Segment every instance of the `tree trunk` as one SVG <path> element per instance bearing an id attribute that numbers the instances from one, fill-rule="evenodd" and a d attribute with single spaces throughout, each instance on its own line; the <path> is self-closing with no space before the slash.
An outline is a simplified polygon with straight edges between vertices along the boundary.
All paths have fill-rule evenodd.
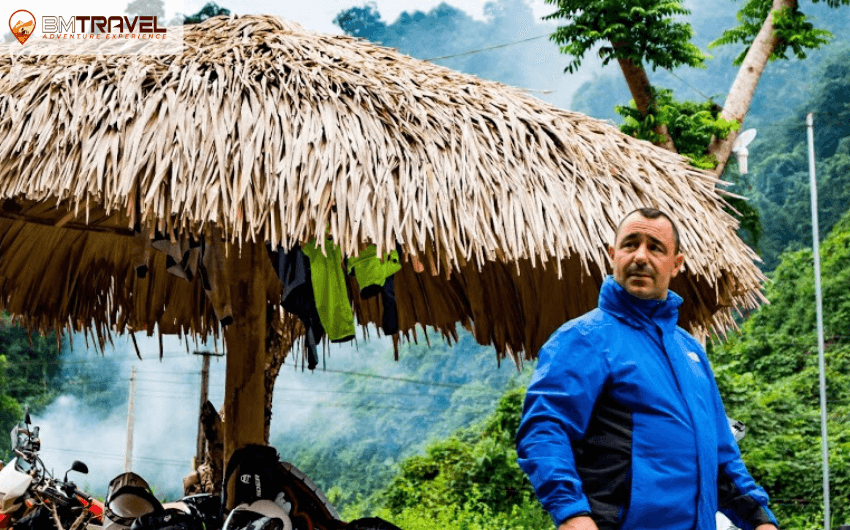
<path id="1" fill-rule="evenodd" d="M 247 444 L 264 444 L 264 414 L 265 396 L 264 373 L 266 353 L 266 341 L 267 325 L 266 304 L 267 294 L 262 269 L 269 266 L 265 249 L 260 244 L 245 242 L 241 248 L 231 247 L 226 261 L 234 321 L 224 329 L 226 345 L 226 372 L 224 410 L 224 463 L 235 450 Z"/>
<path id="2" fill-rule="evenodd" d="M 266 445 L 270 443 L 270 425 L 272 414 L 273 398 L 274 386 L 284 360 L 286 356 L 286 350 L 279 347 L 270 349 L 267 353 L 264 381 L 265 394 L 264 417 L 264 437 Z"/>
<path id="3" fill-rule="evenodd" d="M 721 116 L 727 120 L 735 119 L 742 124 L 748 111 L 761 76 L 768 62 L 770 55 L 779 43 L 780 39 L 774 34 L 773 15 L 776 11 L 788 7 L 796 7 L 796 0 L 773 0 L 772 7 L 751 46 L 738 72 L 724 104 Z M 715 156 L 719 163 L 713 172 L 718 176 L 723 172 L 731 152 L 732 144 L 737 137 L 737 131 L 733 131 L 725 139 L 716 139 L 709 145 L 709 153 Z"/>
<path id="4" fill-rule="evenodd" d="M 617 58 L 637 108 L 645 117 L 654 105 L 650 88 L 651 86 L 646 72 L 642 66 L 636 65 L 630 59 Z M 658 145 L 673 152 L 677 152 L 671 136 L 665 124 L 661 124 L 655 128 L 655 132 L 666 139 Z M 626 42 L 611 43 L 615 49 L 626 47 Z"/>

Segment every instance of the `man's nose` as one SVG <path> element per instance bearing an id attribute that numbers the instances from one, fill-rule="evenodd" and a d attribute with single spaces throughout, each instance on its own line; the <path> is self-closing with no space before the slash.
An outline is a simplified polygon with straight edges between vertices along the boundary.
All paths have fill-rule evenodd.
<path id="1" fill-rule="evenodd" d="M 648 252 L 647 248 L 645 244 L 641 244 L 638 248 L 635 253 L 634 260 L 645 264 L 648 260 Z"/>

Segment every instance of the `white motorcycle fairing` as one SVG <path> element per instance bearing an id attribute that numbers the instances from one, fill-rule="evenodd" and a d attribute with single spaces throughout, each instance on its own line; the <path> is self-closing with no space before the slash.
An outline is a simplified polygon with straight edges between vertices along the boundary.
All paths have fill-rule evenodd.
<path id="1" fill-rule="evenodd" d="M 20 499 L 29 487 L 34 477 L 16 470 L 15 466 L 17 459 L 13 459 L 0 470 L 0 513 L 5 514 L 14 513 L 21 505 Z"/>

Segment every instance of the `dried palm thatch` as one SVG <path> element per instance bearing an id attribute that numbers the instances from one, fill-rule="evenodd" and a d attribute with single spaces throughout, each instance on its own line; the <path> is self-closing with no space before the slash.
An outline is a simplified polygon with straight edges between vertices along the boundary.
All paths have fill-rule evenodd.
<path id="1" fill-rule="evenodd" d="M 123 326 L 126 321 L 143 328 L 165 321 L 193 333 L 216 328 L 200 290 L 156 278 L 156 286 L 132 277 L 124 246 L 133 223 L 199 235 L 214 224 L 230 242 L 271 242 L 287 247 L 329 234 L 346 255 L 356 255 L 370 242 L 381 251 L 401 246 L 405 264 L 396 281 L 401 331 L 408 336 L 417 323 L 430 325 L 451 338 L 459 321 L 502 355 L 533 357 L 548 335 L 561 323 L 595 306 L 597 292 L 609 263 L 605 249 L 622 214 L 640 206 L 655 206 L 677 218 L 688 268 L 673 286 L 689 300 L 681 319 L 695 331 L 723 330 L 732 323 L 729 310 L 757 307 L 763 278 L 753 262 L 758 257 L 735 235 L 736 221 L 726 213 L 716 178 L 689 165 L 685 158 L 624 135 L 611 125 L 543 103 L 520 90 L 446 69 L 354 38 L 316 34 L 275 16 L 217 17 L 185 30 L 186 53 L 175 56 L 15 56 L 0 50 L 0 213 L 0 273 L 6 280 L 0 288 L 2 306 L 40 326 Z M 358 299 L 353 300 L 360 323 L 381 321 L 378 303 Z M 80 263 L 73 276 L 44 263 Z M 408 262 L 415 257 L 427 267 L 417 274 Z M 94 226 L 107 230 L 103 235 L 76 229 Z M 103 221 L 91 221 L 88 210 L 100 212 Z M 273 276 L 269 282 L 269 300 L 274 298 Z"/>

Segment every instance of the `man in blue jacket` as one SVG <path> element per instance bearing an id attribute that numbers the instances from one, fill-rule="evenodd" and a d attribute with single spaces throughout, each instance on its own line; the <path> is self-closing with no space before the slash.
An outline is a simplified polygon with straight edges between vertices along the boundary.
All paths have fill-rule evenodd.
<path id="1" fill-rule="evenodd" d="M 544 346 L 526 396 L 523 416 L 517 435 L 518 463 L 529 477 L 538 496 L 560 530 L 715 530 L 718 509 L 744 530 L 776 530 L 776 519 L 767 506 L 767 494 L 750 478 L 734 441 L 707 357 L 699 342 L 676 324 L 682 298 L 668 289 L 670 280 L 678 274 L 683 264 L 677 229 L 668 215 L 654 209 L 640 209 L 628 215 L 618 227 L 614 246 L 608 247 L 615 273 L 602 284 L 598 308 L 561 326 Z"/>

